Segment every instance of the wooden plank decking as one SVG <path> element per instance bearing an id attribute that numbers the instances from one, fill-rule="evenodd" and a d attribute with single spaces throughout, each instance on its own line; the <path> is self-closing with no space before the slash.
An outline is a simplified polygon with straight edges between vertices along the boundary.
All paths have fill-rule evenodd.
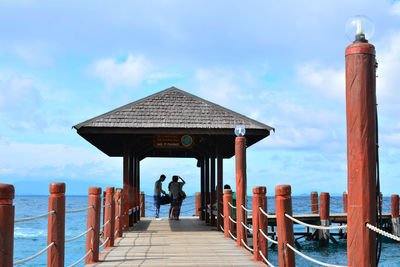
<path id="1" fill-rule="evenodd" d="M 164 217 L 161 221 L 157 221 L 152 218 L 143 218 L 135 227 L 134 231 L 127 232 L 123 234 L 123 238 L 118 239 L 114 248 L 104 250 L 100 257 L 102 261 L 94 266 L 265 266 L 252 260 L 252 255 L 242 248 L 238 248 L 233 240 L 224 237 L 222 233 L 214 230 L 196 217 L 182 217 L 180 221 L 171 221 Z"/>

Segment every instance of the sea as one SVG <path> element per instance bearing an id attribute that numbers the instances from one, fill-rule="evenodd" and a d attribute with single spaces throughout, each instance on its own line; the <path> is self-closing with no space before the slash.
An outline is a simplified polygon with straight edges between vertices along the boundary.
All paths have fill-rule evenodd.
<path id="1" fill-rule="evenodd" d="M 14 261 L 20 260 L 28 257 L 36 253 L 47 246 L 47 218 L 41 218 L 36 220 L 15 223 L 14 236 Z M 301 246 L 301 252 L 313 258 L 326 263 L 337 265 L 347 265 L 346 240 L 337 239 L 337 244 L 331 243 L 326 247 L 320 247 L 317 241 L 308 241 L 303 238 L 297 240 Z M 16 196 L 14 201 L 15 209 L 15 218 L 18 219 L 39 215 L 47 212 L 48 202 L 48 196 Z M 395 243 L 388 239 L 384 238 L 380 257 L 379 266 L 400 266 L 400 243 Z M 66 213 L 66 227 L 65 234 L 67 239 L 74 237 L 82 233 L 86 230 L 86 212 L 79 213 Z M 69 266 L 79 260 L 85 253 L 85 237 L 73 241 L 65 244 L 65 266 Z M 310 196 L 292 196 L 293 214 L 299 214 L 310 213 Z M 66 196 L 66 210 L 75 210 L 87 207 L 87 196 Z M 193 216 L 195 211 L 195 201 L 194 196 L 188 196 L 184 201 L 181 210 L 181 216 Z M 339 212 L 343 212 L 342 197 L 336 196 L 331 196 L 330 203 L 330 209 L 332 213 Z M 21 264 L 18 266 L 46 266 L 47 257 L 45 253 L 40 256 L 26 263 Z M 154 216 L 153 203 L 153 196 L 146 196 L 146 216 L 150 217 Z M 278 266 L 278 261 L 277 248 L 273 247 L 268 249 L 269 260 L 273 265 Z M 321 266 L 310 262 L 296 255 L 296 266 Z M 383 212 L 390 212 L 390 197 L 383 197 Z M 169 205 L 161 206 L 160 217 L 168 217 Z M 274 197 L 268 197 L 268 212 L 274 212 Z M 304 232 L 305 228 L 299 225 L 295 225 L 295 231 Z M 251 207 L 251 198 L 248 198 L 248 207 Z M 75 266 L 84 266 L 83 262 Z"/>

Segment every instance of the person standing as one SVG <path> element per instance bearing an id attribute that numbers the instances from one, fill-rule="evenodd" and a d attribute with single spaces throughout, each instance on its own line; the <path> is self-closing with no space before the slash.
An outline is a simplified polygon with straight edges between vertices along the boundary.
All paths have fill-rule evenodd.
<path id="1" fill-rule="evenodd" d="M 166 178 L 166 177 L 163 173 L 155 183 L 154 194 L 154 202 L 155 214 L 155 218 L 159 218 L 160 206 L 160 201 L 161 193 L 165 194 L 165 192 L 166 191 L 162 190 L 162 183 Z"/>
<path id="2" fill-rule="evenodd" d="M 170 186 L 170 190 L 172 195 L 172 203 L 173 211 L 172 209 L 173 219 L 178 220 L 179 220 L 180 210 L 182 203 L 183 199 L 187 196 L 185 196 L 183 190 L 182 192 L 182 188 L 185 183 L 185 181 L 180 177 L 176 175 L 175 174 L 172 178 L 172 182 Z M 180 178 L 182 182 L 177 182 Z"/>

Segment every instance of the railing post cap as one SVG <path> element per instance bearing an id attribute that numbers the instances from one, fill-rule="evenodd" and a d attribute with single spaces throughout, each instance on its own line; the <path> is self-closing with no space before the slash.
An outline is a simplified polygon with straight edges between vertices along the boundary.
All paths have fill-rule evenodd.
<path id="1" fill-rule="evenodd" d="M 143 191 L 141 191 L 140 194 L 145 195 L 145 192 Z"/>
<path id="2" fill-rule="evenodd" d="M 275 188 L 275 195 L 278 196 L 290 196 L 291 194 L 291 186 L 289 185 L 277 185 Z"/>
<path id="3" fill-rule="evenodd" d="M 320 197 L 325 196 L 329 196 L 329 193 L 327 192 L 322 192 L 320 195 Z"/>
<path id="4" fill-rule="evenodd" d="M 52 194 L 65 193 L 66 189 L 65 183 L 51 183 L 49 187 L 50 194 Z"/>
<path id="5" fill-rule="evenodd" d="M 347 195 L 347 192 L 343 192 L 343 195 Z"/>
<path id="6" fill-rule="evenodd" d="M 200 196 L 201 194 L 201 192 L 195 192 L 195 196 Z"/>
<path id="7" fill-rule="evenodd" d="M 89 187 L 89 195 L 101 195 L 101 191 L 102 191 L 101 187 Z"/>
<path id="8" fill-rule="evenodd" d="M 247 139 L 243 136 L 238 136 L 235 138 L 235 142 L 245 142 L 246 140 Z"/>
<path id="9" fill-rule="evenodd" d="M 106 194 L 113 194 L 114 192 L 114 187 L 107 187 L 106 190 Z"/>
<path id="10" fill-rule="evenodd" d="M 399 195 L 397 194 L 393 194 L 392 193 L 391 198 L 399 198 Z"/>
<path id="11" fill-rule="evenodd" d="M 312 190 L 311 195 L 315 195 L 314 194 L 318 195 L 318 192 L 317 191 L 313 191 Z"/>
<path id="12" fill-rule="evenodd" d="M 232 194 L 232 190 L 230 189 L 224 189 L 223 192 L 223 194 Z"/>
<path id="13" fill-rule="evenodd" d="M 14 199 L 15 195 L 15 190 L 13 185 L 9 184 L 0 184 L 0 199 L 5 199 L 10 200 Z"/>
<path id="14" fill-rule="evenodd" d="M 253 188 L 253 194 L 266 194 L 267 191 L 265 186 L 257 186 Z"/>

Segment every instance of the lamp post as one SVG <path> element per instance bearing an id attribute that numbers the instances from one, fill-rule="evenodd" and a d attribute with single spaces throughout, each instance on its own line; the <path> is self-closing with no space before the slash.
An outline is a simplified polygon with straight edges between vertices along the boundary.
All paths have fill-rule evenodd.
<path id="1" fill-rule="evenodd" d="M 242 224 L 247 224 L 247 218 L 246 213 L 242 206 L 246 207 L 247 178 L 246 175 L 246 139 L 244 136 L 246 132 L 244 126 L 237 126 L 235 129 L 235 136 L 236 134 L 235 143 L 235 149 L 236 171 L 236 200 L 237 222 L 236 226 L 237 232 L 237 245 L 240 247 L 244 247 L 243 243 L 247 243 L 247 234 L 246 230 Z"/>
<path id="2" fill-rule="evenodd" d="M 376 134 L 376 88 L 375 84 L 376 76 L 376 70 L 375 49 L 373 45 L 368 43 L 368 39 L 372 36 L 374 27 L 367 17 L 357 16 L 348 21 L 346 28 L 347 34 L 353 42 L 346 49 L 346 107 L 347 129 L 347 151 L 348 173 L 348 213 L 347 244 L 348 266 L 353 267 L 376 266 L 376 233 L 366 228 L 366 223 L 376 226 L 376 162 L 377 156 L 376 147 L 377 143 Z"/>

